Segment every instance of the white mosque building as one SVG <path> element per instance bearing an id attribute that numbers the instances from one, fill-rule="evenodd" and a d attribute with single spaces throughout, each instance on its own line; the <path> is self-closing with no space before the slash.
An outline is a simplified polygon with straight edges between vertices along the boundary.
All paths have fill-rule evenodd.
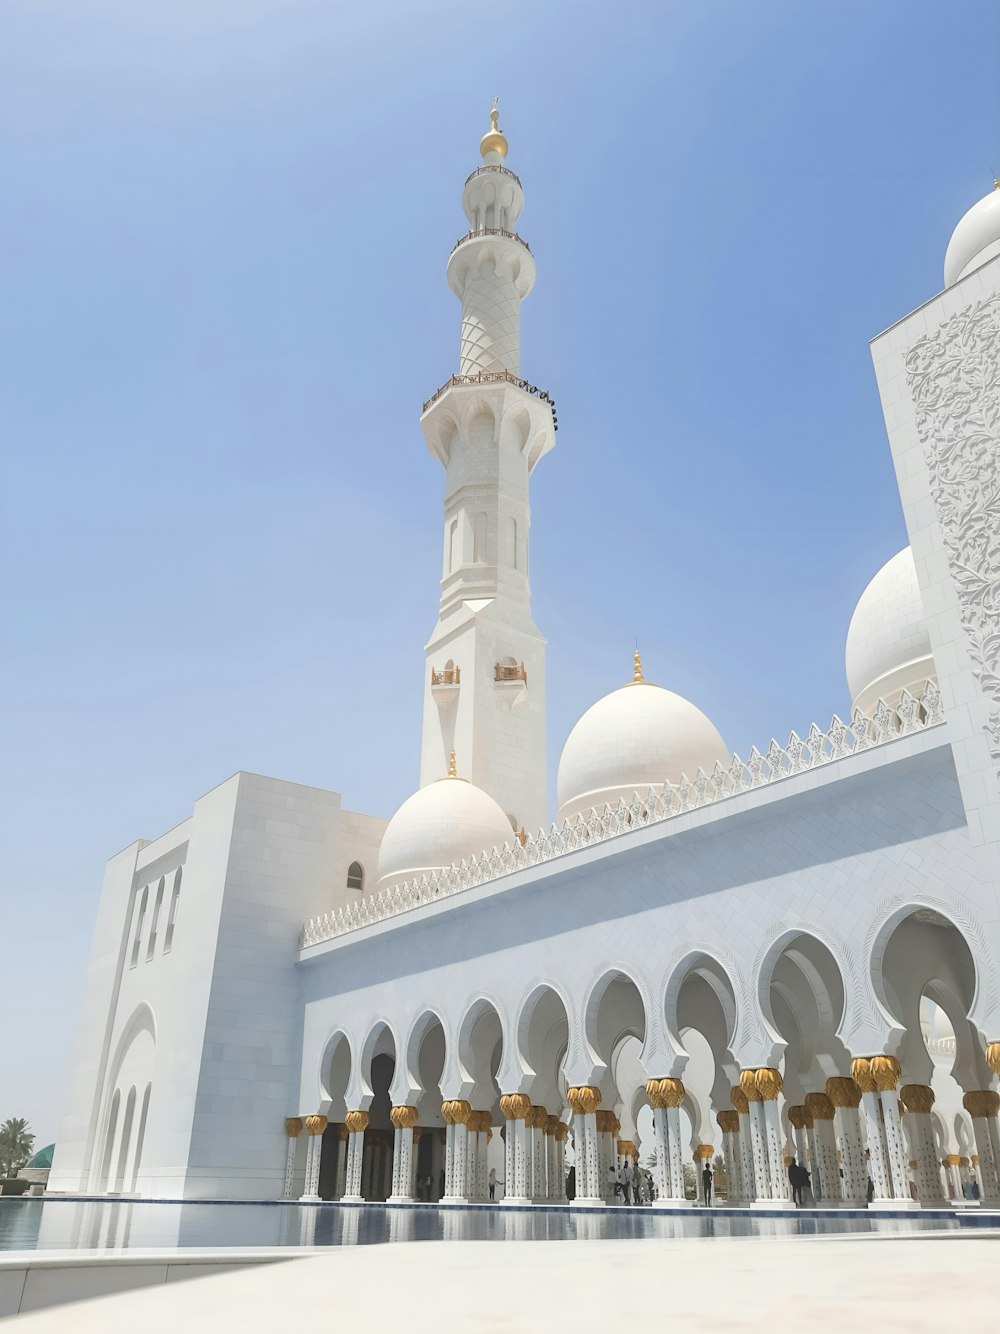
<path id="1" fill-rule="evenodd" d="M 737 757 L 699 706 L 646 679 L 640 657 L 573 728 L 559 761 L 556 822 L 547 815 L 545 640 L 532 618 L 528 566 L 531 474 L 557 441 L 553 400 L 521 375 L 520 306 L 535 284 L 536 262 L 518 229 L 525 198 L 495 113 L 461 197 L 469 227 L 450 252 L 447 281 L 462 305 L 458 370 L 425 403 L 420 425 L 446 476 L 440 612 L 426 651 L 420 787 L 388 822 L 343 809 L 338 793 L 240 772 L 196 801 L 190 819 L 152 840 L 138 839 L 107 864 L 64 1118 L 47 1189 L 54 1192 L 184 1199 L 486 1200 L 492 1168 L 506 1204 L 566 1201 L 569 1163 L 576 1206 L 608 1201 L 610 1168 L 629 1155 L 651 1165 L 659 1207 L 684 1207 L 693 1164 L 723 1156 L 728 1205 L 786 1209 L 790 1156 L 808 1165 L 818 1204 L 896 1209 L 1000 1202 L 1000 393 L 1000 187 L 962 217 L 947 248 L 944 289 L 871 344 L 911 546 L 890 559 L 861 594 L 846 639 L 851 718 L 800 728 Z"/>

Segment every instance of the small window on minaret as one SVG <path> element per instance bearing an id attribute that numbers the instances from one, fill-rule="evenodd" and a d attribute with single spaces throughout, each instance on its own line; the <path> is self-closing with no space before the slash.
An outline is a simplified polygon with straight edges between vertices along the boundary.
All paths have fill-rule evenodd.
<path id="1" fill-rule="evenodd" d="M 515 518 L 509 516 L 508 521 L 508 541 L 507 564 L 516 570 L 518 568 L 517 549 L 517 522 Z"/>
<path id="2" fill-rule="evenodd" d="M 457 552 L 458 524 L 458 520 L 456 519 L 451 522 L 449 533 L 449 545 L 448 568 L 449 573 L 453 572 L 456 566 Z"/>
<path id="3" fill-rule="evenodd" d="M 351 863 L 347 875 L 347 888 L 357 890 L 363 890 L 364 884 L 364 870 L 361 864 L 355 861 Z"/>
<path id="4" fill-rule="evenodd" d="M 473 546 L 473 563 L 486 562 L 487 526 L 488 522 L 487 515 L 481 512 L 474 517 Z"/>

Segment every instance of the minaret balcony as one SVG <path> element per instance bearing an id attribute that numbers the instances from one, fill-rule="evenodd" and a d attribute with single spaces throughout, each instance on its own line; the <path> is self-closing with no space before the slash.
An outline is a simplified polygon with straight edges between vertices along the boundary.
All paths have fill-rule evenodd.
<path id="1" fill-rule="evenodd" d="M 508 383 L 527 393 L 548 405 L 551 410 L 553 430 L 558 430 L 554 401 L 548 392 L 507 371 L 484 372 L 473 375 L 452 375 L 423 405 L 421 415 L 425 414 L 450 389 L 456 386 L 483 385 Z"/>
<path id="2" fill-rule="evenodd" d="M 519 177 L 514 172 L 502 165 L 496 164 L 487 164 L 477 168 L 466 178 L 465 185 L 468 186 L 475 178 L 492 173 L 497 173 L 510 178 L 521 188 L 521 183 Z"/>
<path id="3" fill-rule="evenodd" d="M 527 674 L 524 663 L 516 664 L 508 664 L 497 662 L 495 666 L 495 682 L 499 683 L 506 682 L 521 682 L 527 685 Z"/>
<path id="4" fill-rule="evenodd" d="M 530 245 L 519 234 L 503 228 L 491 227 L 483 227 L 476 229 L 472 229 L 456 241 L 452 249 L 452 254 L 464 244 L 477 239 L 487 237 L 499 237 L 514 241 L 524 248 L 531 255 Z"/>
<path id="5" fill-rule="evenodd" d="M 431 683 L 433 687 L 443 686 L 448 687 L 459 686 L 461 681 L 461 668 L 456 666 L 446 667 L 440 670 L 432 669 L 431 676 Z"/>
<path id="6" fill-rule="evenodd" d="M 511 711 L 522 705 L 527 698 L 527 672 L 523 662 L 517 663 L 508 661 L 495 663 L 494 675 L 495 687 L 504 706 Z"/>
<path id="7" fill-rule="evenodd" d="M 490 407 L 497 425 L 497 443 L 509 432 L 516 446 L 525 457 L 530 473 L 544 454 L 554 447 L 557 424 L 554 401 L 548 392 L 505 370 L 466 375 L 455 374 L 422 406 L 421 425 L 430 451 L 447 467 L 457 440 L 461 439 L 471 416 L 485 404 Z"/>

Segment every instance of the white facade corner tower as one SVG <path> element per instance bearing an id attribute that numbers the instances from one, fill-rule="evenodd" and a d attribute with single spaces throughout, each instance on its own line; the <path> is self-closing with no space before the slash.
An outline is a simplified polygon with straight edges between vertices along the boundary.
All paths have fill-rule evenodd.
<path id="1" fill-rule="evenodd" d="M 535 832 L 546 823 L 545 642 L 531 617 L 528 567 L 529 479 L 540 458 L 555 445 L 556 416 L 550 396 L 520 377 L 520 305 L 535 283 L 535 260 L 515 229 L 525 201 L 519 178 L 504 165 L 508 143 L 498 128 L 499 113 L 494 105 L 490 130 L 480 142 L 483 163 L 467 179 L 461 200 L 471 228 L 456 244 L 448 261 L 448 283 L 462 303 L 459 371 L 424 405 L 421 422 L 429 448 L 447 469 L 440 616 L 426 650 L 421 786 L 445 775 L 451 750 L 456 751 L 461 774 L 496 798 L 516 828 Z"/>

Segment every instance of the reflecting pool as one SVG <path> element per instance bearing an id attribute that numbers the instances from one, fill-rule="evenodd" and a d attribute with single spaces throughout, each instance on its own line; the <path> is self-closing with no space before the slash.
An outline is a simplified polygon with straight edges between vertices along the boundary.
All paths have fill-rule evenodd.
<path id="1" fill-rule="evenodd" d="M 599 1212 L 536 1209 L 518 1210 L 427 1206 L 405 1207 L 186 1202 L 35 1199 L 0 1197 L 0 1250 L 124 1248 L 258 1247 L 368 1245 L 402 1241 L 481 1240 L 582 1240 L 844 1235 L 914 1235 L 1000 1225 L 1000 1217 L 977 1213 L 897 1216 L 810 1212 L 778 1216 L 721 1210 L 697 1210 L 676 1214 L 661 1214 L 648 1209 L 622 1209 Z"/>

